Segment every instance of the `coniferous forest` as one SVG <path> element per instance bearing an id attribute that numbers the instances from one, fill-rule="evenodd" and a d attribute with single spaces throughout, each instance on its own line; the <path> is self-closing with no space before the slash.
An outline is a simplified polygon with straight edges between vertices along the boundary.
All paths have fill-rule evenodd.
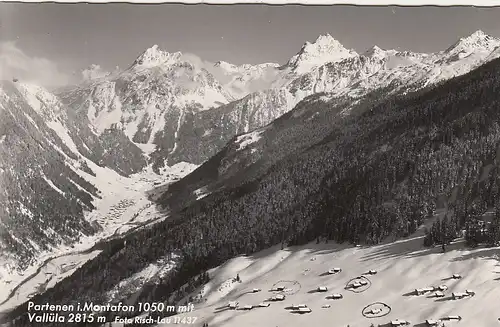
<path id="1" fill-rule="evenodd" d="M 83 302 L 106 303 L 105 293 L 122 280 L 141 270 L 150 263 L 175 253 L 180 256 L 177 267 L 158 283 L 147 285 L 137 294 L 122 300 L 130 304 L 144 301 L 173 303 L 185 297 L 191 290 L 207 281 L 206 271 L 237 255 L 250 254 L 277 244 L 284 246 L 303 244 L 319 238 L 340 243 L 375 244 L 387 239 L 397 239 L 412 234 L 425 222 L 434 221 L 429 225 L 423 246 L 445 245 L 464 235 L 470 247 L 480 244 L 493 245 L 500 241 L 500 173 L 500 60 L 495 60 L 467 74 L 433 87 L 414 92 L 390 94 L 385 90 L 376 91 L 357 103 L 325 100 L 325 94 L 314 95 L 299 103 L 296 108 L 267 126 L 260 142 L 252 152 L 235 154 L 231 144 L 195 171 L 192 176 L 180 181 L 161 197 L 158 204 L 164 207 L 175 208 L 169 218 L 149 228 L 141 230 L 108 244 L 98 256 L 81 267 L 71 276 L 32 300 L 41 303 L 68 303 Z M 210 195 L 198 201 L 183 197 L 183 192 L 173 193 L 179 189 L 194 189 L 209 181 Z M 26 304 L 11 312 L 11 318 L 17 317 L 14 326 L 30 326 L 25 314 Z"/>

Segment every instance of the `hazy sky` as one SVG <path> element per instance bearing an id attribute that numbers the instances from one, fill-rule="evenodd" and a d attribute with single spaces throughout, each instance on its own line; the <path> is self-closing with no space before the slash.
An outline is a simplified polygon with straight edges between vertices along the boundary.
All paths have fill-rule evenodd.
<path id="1" fill-rule="evenodd" d="M 312 41 L 320 34 L 329 33 L 347 47 L 361 52 L 375 44 L 383 48 L 392 48 L 426 52 L 442 50 L 453 43 L 459 38 L 480 29 L 489 34 L 500 37 L 500 8 L 446 7 L 374 7 L 334 6 L 198 5 L 163 4 L 159 5 L 116 4 L 44 4 L 0 3 L 0 77 L 23 70 L 23 74 L 39 74 L 38 79 L 57 84 L 65 83 L 71 72 L 80 70 L 92 64 L 98 64 L 109 70 L 117 66 L 126 67 L 146 48 L 155 44 L 170 52 L 179 51 L 193 53 L 208 61 L 224 60 L 235 64 L 271 62 L 284 63 L 297 52 L 305 41 Z"/>

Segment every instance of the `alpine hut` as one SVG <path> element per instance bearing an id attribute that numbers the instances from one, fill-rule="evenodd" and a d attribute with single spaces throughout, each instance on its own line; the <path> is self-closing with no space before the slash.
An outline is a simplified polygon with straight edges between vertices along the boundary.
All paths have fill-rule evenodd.
<path id="1" fill-rule="evenodd" d="M 410 322 L 406 320 L 401 320 L 397 319 L 392 321 L 391 321 L 390 325 L 393 326 L 399 326 L 410 325 Z"/>
<path id="2" fill-rule="evenodd" d="M 342 270 L 343 269 L 337 267 L 335 268 L 329 269 L 328 273 L 331 274 L 336 274 L 341 272 Z"/>
<path id="3" fill-rule="evenodd" d="M 313 311 L 310 308 L 306 307 L 301 307 L 303 308 L 299 308 L 298 311 L 300 313 L 310 313 Z"/>

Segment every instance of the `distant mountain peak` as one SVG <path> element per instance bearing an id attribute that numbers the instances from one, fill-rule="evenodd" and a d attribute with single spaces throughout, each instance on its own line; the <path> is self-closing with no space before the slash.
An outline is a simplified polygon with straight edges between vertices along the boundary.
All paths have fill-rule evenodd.
<path id="1" fill-rule="evenodd" d="M 376 45 L 373 45 L 373 46 L 364 52 L 363 55 L 364 57 L 377 58 L 382 58 L 390 56 L 411 56 L 415 55 L 415 53 L 408 51 L 401 52 L 397 50 L 393 49 L 383 49 Z"/>
<path id="2" fill-rule="evenodd" d="M 339 45 L 342 46 L 342 44 L 328 33 L 324 34 L 322 34 L 318 36 L 314 43 L 315 44 L 319 44 L 334 43 Z"/>
<path id="3" fill-rule="evenodd" d="M 462 51 L 482 49 L 490 51 L 499 46 L 500 44 L 500 39 L 494 37 L 485 33 L 481 30 L 478 30 L 473 33 L 467 36 L 461 38 L 444 52 Z"/>
<path id="4" fill-rule="evenodd" d="M 495 41 L 499 41 L 499 39 L 485 33 L 481 30 L 477 30 L 469 36 L 463 37 L 458 41 L 461 42 L 474 42 Z"/>
<path id="5" fill-rule="evenodd" d="M 313 53 L 317 53 L 321 54 L 328 51 L 329 52 L 333 51 L 337 52 L 341 52 L 348 51 L 340 42 L 329 34 L 323 34 L 319 36 L 314 42 L 307 42 L 302 46 L 301 52 Z"/>
<path id="6" fill-rule="evenodd" d="M 473 37 L 480 37 L 489 36 L 481 30 L 478 30 L 476 31 L 469 36 Z"/>
<path id="7" fill-rule="evenodd" d="M 182 56 L 182 52 L 178 52 L 170 53 L 165 51 L 159 48 L 158 44 L 154 44 L 154 45 L 144 51 L 134 62 L 135 67 L 138 65 L 143 66 L 149 66 L 158 65 L 166 62 L 178 60 Z"/>
<path id="8" fill-rule="evenodd" d="M 347 49 L 337 40 L 329 34 L 322 34 L 312 43 L 307 41 L 302 47 L 300 51 L 288 61 L 287 66 L 300 70 L 303 66 L 307 67 L 321 65 L 328 62 L 337 62 L 358 55 L 355 51 Z"/>

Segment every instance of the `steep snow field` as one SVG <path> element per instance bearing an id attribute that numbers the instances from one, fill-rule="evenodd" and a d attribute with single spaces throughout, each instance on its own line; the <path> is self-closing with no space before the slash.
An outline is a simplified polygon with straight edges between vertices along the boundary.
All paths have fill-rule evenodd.
<path id="1" fill-rule="evenodd" d="M 490 327 L 500 324 L 498 306 L 500 299 L 500 266 L 497 261 L 500 248 L 480 248 L 472 250 L 466 248 L 461 240 L 449 246 L 446 253 L 442 253 L 440 248 L 427 249 L 422 247 L 422 235 L 397 242 L 371 247 L 351 247 L 333 244 L 313 244 L 281 250 L 276 247 L 248 257 L 238 257 L 211 271 L 211 280 L 201 291 L 205 298 L 199 303 L 195 303 L 196 310 L 178 316 L 182 317 L 197 317 L 197 323 L 207 322 L 210 327 L 234 326 L 243 327 L 257 326 L 284 327 L 304 326 L 367 327 L 371 325 L 390 326 L 390 322 L 397 319 L 410 321 L 410 326 L 424 326 L 427 319 L 439 320 L 450 315 L 462 316 L 462 321 L 443 321 L 448 326 Z M 249 305 L 257 305 L 278 293 L 270 292 L 273 286 L 283 285 L 289 289 L 283 293 L 287 297 L 281 302 L 270 302 L 270 307 L 258 307 L 251 310 L 228 310 L 223 308 L 231 301 L 239 301 L 239 308 Z M 344 289 L 348 281 L 373 269 L 378 273 L 374 275 L 365 275 L 371 282 L 371 286 L 360 294 Z M 389 314 L 379 318 L 365 318 L 362 314 L 363 307 L 375 302 L 383 302 L 392 308 Z M 441 285 L 448 286 L 442 298 L 432 298 L 431 293 L 418 296 L 409 294 L 415 289 Z M 304 303 L 311 309 L 311 313 L 293 314 L 288 307 Z M 467 289 L 476 293 L 473 297 L 454 300 L 450 299 L 452 292 L 465 292 Z M 326 298 L 333 293 L 341 293 L 344 298 L 335 300 Z M 326 272 L 335 267 L 343 269 L 339 274 L 331 275 Z M 320 286 L 326 286 L 329 290 L 324 293 L 314 291 Z M 449 278 L 454 274 L 461 274 L 462 279 Z M 237 274 L 241 277 L 241 283 L 234 281 Z M 253 288 L 262 290 L 252 293 Z M 331 307 L 323 308 L 327 303 Z"/>

